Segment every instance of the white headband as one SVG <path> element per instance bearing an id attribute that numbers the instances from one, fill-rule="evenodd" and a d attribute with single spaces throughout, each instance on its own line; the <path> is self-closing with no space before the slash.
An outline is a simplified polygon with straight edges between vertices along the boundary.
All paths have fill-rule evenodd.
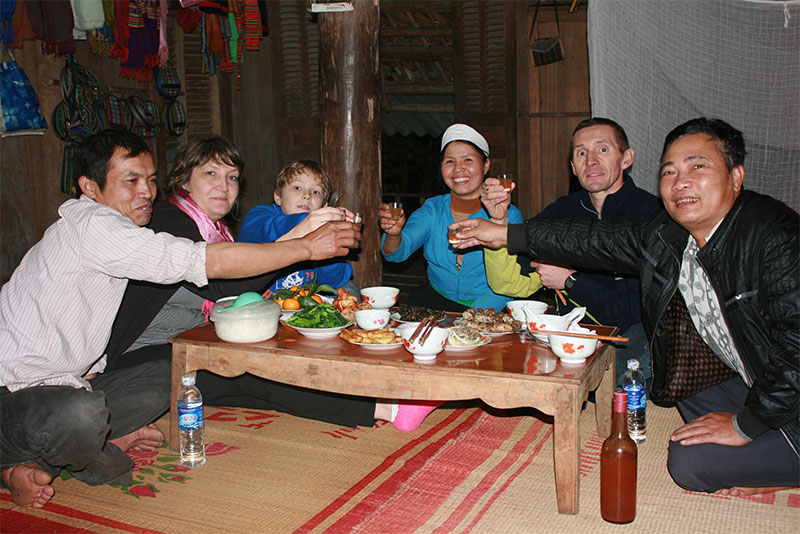
<path id="1" fill-rule="evenodd" d="M 465 124 L 453 124 L 444 132 L 441 147 L 442 152 L 450 142 L 457 141 L 469 141 L 480 149 L 488 159 L 490 153 L 488 144 L 485 138 L 473 128 Z"/>

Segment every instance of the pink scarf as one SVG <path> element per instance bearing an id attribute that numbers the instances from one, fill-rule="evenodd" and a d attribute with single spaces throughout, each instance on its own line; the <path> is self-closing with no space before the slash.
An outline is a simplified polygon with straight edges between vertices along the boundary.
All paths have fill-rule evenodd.
<path id="1" fill-rule="evenodd" d="M 214 223 L 208 216 L 195 202 L 186 191 L 180 190 L 173 194 L 168 195 L 167 199 L 185 213 L 195 222 L 202 237 L 208 243 L 213 243 L 225 241 L 230 242 L 234 241 L 232 233 L 228 225 L 223 218 Z"/>
<path id="2" fill-rule="evenodd" d="M 233 242 L 234 240 L 231 230 L 225 220 L 221 219 L 216 222 L 211 221 L 209 217 L 196 203 L 186 191 L 179 190 L 174 194 L 167 195 L 167 199 L 185 213 L 195 222 L 202 237 L 208 243 L 213 243 L 226 241 Z M 215 302 L 209 300 L 205 300 L 202 307 L 201 312 L 205 317 L 207 323 L 209 320 L 209 315 Z"/>

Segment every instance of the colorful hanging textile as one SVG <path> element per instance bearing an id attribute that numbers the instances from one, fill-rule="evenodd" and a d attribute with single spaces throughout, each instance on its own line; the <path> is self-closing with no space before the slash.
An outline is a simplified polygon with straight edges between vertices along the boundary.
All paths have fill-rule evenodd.
<path id="1" fill-rule="evenodd" d="M 159 0 L 159 38 L 158 59 L 158 63 L 161 67 L 166 64 L 169 58 L 167 38 L 167 10 L 168 12 L 167 0 Z"/>
<path id="2" fill-rule="evenodd" d="M 14 35 L 13 16 L 16 9 L 17 0 L 0 0 L 0 40 L 7 45 L 14 42 Z"/>
<path id="3" fill-rule="evenodd" d="M 105 13 L 103 9 L 103 5 L 101 0 L 71 0 L 71 4 L 74 20 L 75 29 L 87 31 L 101 28 L 105 22 Z"/>
<path id="4" fill-rule="evenodd" d="M 23 48 L 23 42 L 27 40 L 34 40 L 36 37 L 35 33 L 30 23 L 28 15 L 27 5 L 24 0 L 18 0 L 16 8 L 12 20 L 14 40 L 9 46 L 15 48 Z"/>
<path id="5" fill-rule="evenodd" d="M 128 45 L 130 33 L 129 23 L 130 13 L 130 0 L 114 0 L 114 42 L 111 52 L 112 57 L 117 58 L 123 63 L 128 60 L 129 52 Z"/>
<path id="6" fill-rule="evenodd" d="M 43 52 L 48 54 L 63 55 L 75 52 L 75 43 L 73 39 L 73 31 L 74 23 L 72 10 L 69 0 L 27 0 L 28 16 L 36 37 L 42 41 Z"/>
<path id="7" fill-rule="evenodd" d="M 128 43 L 128 60 L 121 64 L 120 76 L 145 82 L 152 82 L 152 68 L 158 64 L 159 20 L 158 0 L 130 0 L 130 14 L 129 23 L 130 35 Z"/>
<path id="8" fill-rule="evenodd" d="M 261 24 L 258 0 L 244 0 L 243 12 L 244 18 L 245 28 L 244 32 L 245 44 L 246 49 L 250 51 L 257 51 L 260 49 L 261 29 Z"/>

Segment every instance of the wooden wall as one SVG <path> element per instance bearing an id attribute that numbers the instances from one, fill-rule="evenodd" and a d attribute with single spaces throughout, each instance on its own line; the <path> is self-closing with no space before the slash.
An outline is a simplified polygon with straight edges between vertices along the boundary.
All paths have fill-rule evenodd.
<path id="1" fill-rule="evenodd" d="M 517 88 L 517 144 L 519 156 L 518 173 L 521 177 L 518 195 L 515 201 L 526 216 L 534 216 L 554 200 L 568 193 L 570 184 L 569 147 L 573 129 L 582 120 L 591 116 L 585 6 L 571 15 L 564 5 L 559 10 L 560 34 L 565 52 L 565 60 L 540 67 L 534 66 L 528 50 L 528 36 L 534 13 L 533 6 L 517 2 L 517 70 L 519 74 Z M 552 7 L 540 8 L 533 38 L 555 36 L 558 32 Z"/>
<path id="2" fill-rule="evenodd" d="M 43 136 L 6 137 L 0 140 L 0 258 L 0 283 L 6 282 L 28 249 L 39 240 L 48 226 L 58 219 L 57 207 L 70 197 L 59 190 L 64 144 L 49 127 Z M 53 108 L 61 101 L 59 79 L 65 58 L 42 54 L 40 41 L 26 41 L 22 49 L 11 50 L 35 89 L 48 125 Z M 107 87 L 116 93 L 138 94 L 160 102 L 161 98 L 154 91 L 151 84 L 144 84 L 119 77 L 119 61 L 92 55 L 86 42 L 78 42 L 75 57 L 85 67 L 94 73 L 102 86 Z M 158 172 L 163 176 L 167 171 L 166 150 L 166 135 L 162 133 L 148 142 L 155 157 Z"/>

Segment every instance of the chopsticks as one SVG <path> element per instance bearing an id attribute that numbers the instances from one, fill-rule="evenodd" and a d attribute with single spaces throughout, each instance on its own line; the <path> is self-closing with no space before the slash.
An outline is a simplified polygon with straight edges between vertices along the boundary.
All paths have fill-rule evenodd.
<path id="1" fill-rule="evenodd" d="M 426 341 L 435 326 L 438 322 L 435 317 L 427 317 L 423 319 L 409 338 L 408 342 L 413 343 L 419 335 L 419 343 L 422 344 Z"/>
<path id="2" fill-rule="evenodd" d="M 559 298 L 564 306 L 567 306 L 567 302 L 566 299 L 560 290 L 555 290 L 556 293 Z"/>
<path id="3" fill-rule="evenodd" d="M 551 334 L 590 339 L 595 339 L 607 341 L 629 342 L 629 338 L 627 337 L 591 334 L 575 332 L 553 331 L 531 329 L 531 333 L 546 334 Z"/>

